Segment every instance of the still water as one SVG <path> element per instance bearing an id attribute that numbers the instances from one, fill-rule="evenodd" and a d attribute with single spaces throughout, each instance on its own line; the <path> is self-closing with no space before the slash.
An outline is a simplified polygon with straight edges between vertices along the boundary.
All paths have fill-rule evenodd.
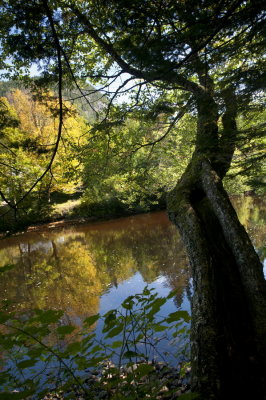
<path id="1" fill-rule="evenodd" d="M 11 300 L 16 310 L 26 311 L 34 308 L 51 309 L 62 309 L 65 313 L 65 323 L 79 324 L 82 319 L 99 312 L 104 313 L 113 308 L 117 308 L 127 296 L 141 292 L 145 286 L 154 287 L 160 296 L 166 296 L 172 288 L 176 290 L 176 296 L 167 303 L 165 313 L 173 312 L 177 308 L 189 310 L 191 291 L 189 265 L 179 236 L 175 227 L 169 221 L 166 212 L 155 212 L 110 221 L 85 224 L 57 229 L 48 229 L 44 227 L 39 232 L 29 232 L 0 241 L 0 266 L 13 263 L 16 267 L 2 276 L 0 283 L 0 301 L 6 299 Z M 242 224 L 246 227 L 261 258 L 265 263 L 266 251 L 263 241 L 265 237 L 266 205 L 262 200 L 254 197 L 240 197 L 233 200 Z"/>
<path id="2" fill-rule="evenodd" d="M 147 284 L 156 288 L 160 295 L 167 295 L 170 290 L 174 288 L 179 291 L 175 299 L 176 306 L 180 306 L 185 301 L 188 308 L 187 289 L 189 281 L 189 269 L 184 250 L 175 227 L 169 222 L 165 212 L 150 213 L 104 222 L 68 227 L 63 229 L 28 233 L 0 241 L 0 266 L 7 264 L 15 264 L 15 268 L 5 275 L 0 284 L 0 297 L 11 300 L 16 306 L 17 310 L 26 310 L 34 308 L 56 308 L 64 310 L 67 318 L 73 322 L 93 314 L 106 312 L 109 308 L 116 308 L 127 296 L 141 291 Z"/>

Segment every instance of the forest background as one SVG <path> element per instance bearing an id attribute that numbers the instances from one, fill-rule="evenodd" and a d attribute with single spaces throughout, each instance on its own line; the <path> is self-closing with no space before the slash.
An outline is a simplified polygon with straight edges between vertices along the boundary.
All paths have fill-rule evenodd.
<path id="1" fill-rule="evenodd" d="M 1 214 L 0 231 L 9 231 L 22 229 L 31 224 L 71 218 L 108 218 L 166 208 L 166 193 L 173 188 L 187 166 L 195 147 L 196 117 L 192 112 L 185 114 L 177 125 L 172 126 L 168 119 L 173 109 L 166 103 L 160 104 L 148 114 L 132 116 L 112 126 L 98 122 L 104 117 L 110 96 L 103 94 L 88 84 L 89 98 L 93 106 L 89 108 L 87 103 L 74 87 L 64 91 L 64 107 L 65 117 L 62 138 L 52 167 L 48 174 L 27 194 L 49 164 L 56 141 L 58 129 L 58 98 L 54 90 L 33 93 L 20 81 L 1 81 L 0 86 L 0 96 L 1 118 L 0 125 L 1 201 Z M 231 195 L 265 193 L 265 182 L 266 168 L 264 156 L 265 139 L 261 131 L 265 117 L 265 111 L 251 109 L 238 116 L 238 127 L 243 133 L 238 143 L 230 170 L 224 180 L 225 186 Z M 252 127 L 254 134 L 247 137 L 245 133 Z M 20 201 L 18 208 L 14 206 Z"/>

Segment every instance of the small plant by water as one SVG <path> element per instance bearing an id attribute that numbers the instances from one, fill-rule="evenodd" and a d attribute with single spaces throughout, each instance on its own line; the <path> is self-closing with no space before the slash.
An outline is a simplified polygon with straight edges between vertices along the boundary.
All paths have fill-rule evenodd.
<path id="1" fill-rule="evenodd" d="M 0 399 L 50 399 L 54 398 L 71 399 L 175 399 L 192 399 L 196 396 L 189 392 L 189 347 L 188 340 L 190 316 L 187 312 L 178 310 L 165 316 L 160 315 L 161 307 L 176 294 L 173 290 L 166 298 L 158 296 L 154 289 L 146 288 L 141 292 L 124 300 L 119 309 L 112 309 L 103 315 L 97 314 L 84 319 L 81 327 L 63 324 L 63 311 L 53 310 L 37 310 L 20 313 L 10 312 L 8 302 L 3 303 L 0 312 L 0 352 L 1 356 Z M 169 366 L 157 346 L 163 341 L 168 341 L 178 354 L 178 365 Z M 96 334 L 95 328 L 97 322 L 102 334 Z M 1 272 L 8 270 L 11 266 L 1 267 Z"/>

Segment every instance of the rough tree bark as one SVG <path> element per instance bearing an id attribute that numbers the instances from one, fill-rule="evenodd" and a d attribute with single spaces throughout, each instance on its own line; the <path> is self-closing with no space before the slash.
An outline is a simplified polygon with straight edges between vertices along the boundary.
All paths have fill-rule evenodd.
<path id="1" fill-rule="evenodd" d="M 177 225 L 186 247 L 192 269 L 194 292 L 192 304 L 191 348 L 192 366 L 192 390 L 200 394 L 201 400 L 216 399 L 252 399 L 260 400 L 265 399 L 266 355 L 266 287 L 261 263 L 244 228 L 240 223 L 221 181 L 229 168 L 235 147 L 236 133 L 236 105 L 233 90 L 224 91 L 224 101 L 226 109 L 222 119 L 224 135 L 218 136 L 218 121 L 217 107 L 214 101 L 210 82 L 205 94 L 197 97 L 198 119 L 197 139 L 195 152 L 190 163 L 181 179 L 168 197 L 168 211 L 171 220 Z"/>

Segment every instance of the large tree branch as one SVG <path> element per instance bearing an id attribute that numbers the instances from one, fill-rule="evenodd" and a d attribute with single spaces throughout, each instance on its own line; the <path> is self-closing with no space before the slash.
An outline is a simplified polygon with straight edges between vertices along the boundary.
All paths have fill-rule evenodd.
<path id="1" fill-rule="evenodd" d="M 174 63 L 172 67 L 168 68 L 164 71 L 159 71 L 147 72 L 134 67 L 125 61 L 117 51 L 113 45 L 113 44 L 105 40 L 99 35 L 89 19 L 88 16 L 84 15 L 73 3 L 69 5 L 74 14 L 75 14 L 79 21 L 84 27 L 84 32 L 87 32 L 94 41 L 111 56 L 116 63 L 121 67 L 123 71 L 129 73 L 137 78 L 146 80 L 150 83 L 154 81 L 159 80 L 170 83 L 175 83 L 195 94 L 201 94 L 204 89 L 198 84 L 187 79 L 180 74 L 176 73 L 178 69 L 197 55 L 199 51 L 205 48 L 224 27 L 229 19 L 240 5 L 243 3 L 243 0 L 237 0 L 232 2 L 231 6 L 220 20 L 211 34 L 209 34 L 207 38 L 194 48 L 178 63 Z"/>
<path id="2" fill-rule="evenodd" d="M 189 80 L 184 77 L 180 74 L 174 73 L 169 76 L 168 74 L 172 69 L 167 69 L 164 73 L 156 71 L 152 72 L 143 71 L 132 66 L 123 59 L 111 43 L 106 41 L 99 35 L 87 16 L 82 13 L 74 4 L 71 4 L 70 7 L 73 12 L 83 26 L 85 31 L 101 48 L 107 52 L 120 67 L 123 71 L 135 77 L 136 78 L 143 79 L 150 83 L 157 80 L 160 80 L 168 83 L 180 85 L 184 90 L 188 90 L 194 93 L 201 93 L 203 89 L 196 83 Z M 176 65 L 173 69 L 177 69 Z"/>

